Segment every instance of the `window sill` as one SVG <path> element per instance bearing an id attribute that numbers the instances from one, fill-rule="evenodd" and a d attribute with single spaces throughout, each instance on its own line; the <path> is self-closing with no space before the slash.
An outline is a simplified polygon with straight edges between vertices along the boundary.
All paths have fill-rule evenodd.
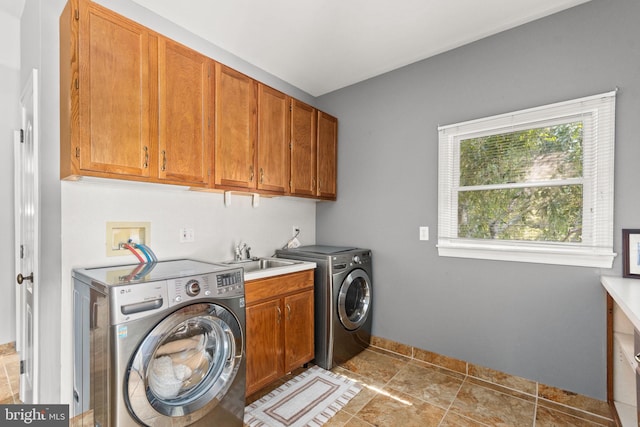
<path id="1" fill-rule="evenodd" d="M 586 249 L 575 247 L 560 246 L 544 244 L 528 244 L 498 243 L 492 244 L 467 241 L 453 241 L 449 239 L 439 239 L 438 246 L 438 256 L 494 260 L 537 263 L 558 265 L 592 267 L 612 269 L 614 259 L 617 254 L 610 250 L 602 249 Z"/>

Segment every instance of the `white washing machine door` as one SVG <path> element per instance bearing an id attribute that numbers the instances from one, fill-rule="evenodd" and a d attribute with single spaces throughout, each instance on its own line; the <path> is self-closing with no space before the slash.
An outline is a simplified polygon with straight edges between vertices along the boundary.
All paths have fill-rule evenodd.
<path id="1" fill-rule="evenodd" d="M 131 360 L 124 386 L 124 394 L 131 414 L 142 423 L 148 425 L 166 425 L 169 421 L 172 426 L 187 425 L 195 422 L 215 407 L 228 390 L 238 371 L 241 362 L 243 347 L 241 326 L 233 314 L 222 306 L 211 303 L 200 303 L 186 306 L 174 312 L 162 320 L 144 339 Z"/>
<path id="2" fill-rule="evenodd" d="M 350 272 L 341 284 L 338 294 L 337 309 L 338 307 L 338 316 L 343 326 L 348 330 L 352 331 L 361 327 L 365 322 L 370 311 L 372 290 L 371 287 L 371 281 L 367 273 L 361 269 L 357 269 Z"/>

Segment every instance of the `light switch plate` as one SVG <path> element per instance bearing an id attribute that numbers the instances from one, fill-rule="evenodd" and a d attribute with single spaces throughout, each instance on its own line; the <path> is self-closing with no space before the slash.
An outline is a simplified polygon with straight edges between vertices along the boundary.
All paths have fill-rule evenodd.
<path id="1" fill-rule="evenodd" d="M 428 241 L 429 239 L 429 227 L 427 226 L 420 226 L 419 229 L 419 239 L 422 241 Z"/>

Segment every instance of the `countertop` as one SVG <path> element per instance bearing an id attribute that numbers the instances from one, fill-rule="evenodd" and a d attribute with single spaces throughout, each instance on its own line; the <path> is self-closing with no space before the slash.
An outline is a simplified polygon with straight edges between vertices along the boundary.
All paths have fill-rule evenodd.
<path id="1" fill-rule="evenodd" d="M 640 330 L 640 280 L 609 276 L 601 276 L 601 283 L 613 299 L 633 325 L 635 329 Z"/>
<path id="2" fill-rule="evenodd" d="M 285 258 L 277 258 L 294 262 L 290 265 L 260 270 L 250 271 L 244 273 L 244 282 L 280 275 L 315 269 L 316 267 L 316 263 L 297 260 L 289 260 Z"/>

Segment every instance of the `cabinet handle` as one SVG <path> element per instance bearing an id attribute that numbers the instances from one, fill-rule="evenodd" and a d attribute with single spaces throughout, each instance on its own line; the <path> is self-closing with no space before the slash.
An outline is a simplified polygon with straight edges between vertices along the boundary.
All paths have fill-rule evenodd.
<path id="1" fill-rule="evenodd" d="M 260 169 L 260 184 L 263 184 L 264 182 L 264 171 L 262 167 Z"/>
<path id="2" fill-rule="evenodd" d="M 143 166 L 145 169 L 148 168 L 149 155 L 148 151 L 148 147 L 146 146 L 143 148 L 144 152 L 144 161 Z"/>
<path id="3" fill-rule="evenodd" d="M 167 163 L 166 156 L 166 152 L 164 149 L 161 153 L 163 158 L 161 170 L 164 171 L 166 170 L 166 161 Z"/>
<path id="4" fill-rule="evenodd" d="M 278 314 L 277 317 L 277 323 L 280 324 L 281 322 L 282 311 L 281 311 L 280 307 L 276 307 L 277 313 Z"/>
<path id="5" fill-rule="evenodd" d="M 254 168 L 252 164 L 250 167 L 250 173 L 249 182 L 253 182 L 254 176 Z"/>
<path id="6" fill-rule="evenodd" d="M 291 321 L 291 308 L 290 304 L 287 304 L 286 307 L 288 312 L 287 316 L 287 320 L 290 321 Z"/>
<path id="7" fill-rule="evenodd" d="M 639 353 L 634 356 L 634 357 L 637 362 L 640 363 L 640 353 Z"/>

